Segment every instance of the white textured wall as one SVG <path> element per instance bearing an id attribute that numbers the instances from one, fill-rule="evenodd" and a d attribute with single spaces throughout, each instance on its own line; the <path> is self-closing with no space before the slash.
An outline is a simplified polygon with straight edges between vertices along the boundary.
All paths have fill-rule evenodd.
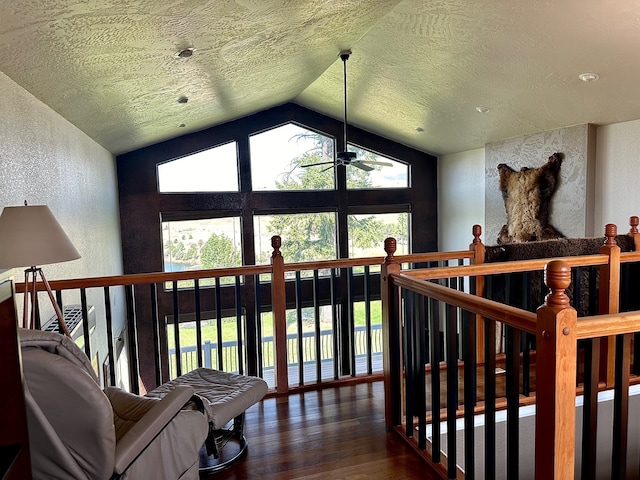
<path id="1" fill-rule="evenodd" d="M 480 224 L 484 229 L 485 215 L 485 149 L 479 149 L 455 154 L 441 156 L 438 160 L 438 213 L 439 251 L 449 251 L 467 249 L 473 239 L 472 228 L 474 224 Z"/>
<path id="2" fill-rule="evenodd" d="M 0 105 L 0 207 L 24 204 L 25 199 L 32 205 L 47 204 L 83 257 L 68 263 L 49 265 L 43 268 L 49 280 L 117 274 L 122 274 L 122 260 L 115 160 L 111 154 L 47 106 L 35 98 L 5 75 L 0 72 L 0 90 L 2 94 Z M 24 275 L 20 269 L 15 272 L 16 280 L 21 281 Z M 114 332 L 121 330 L 116 322 Z M 78 300 L 65 298 L 65 303 Z"/>
<path id="3" fill-rule="evenodd" d="M 603 227 L 608 223 L 617 224 L 619 233 L 627 232 L 629 228 L 628 223 L 629 217 L 633 215 L 640 216 L 640 183 L 636 174 L 640 174 L 640 120 L 627 122 L 598 127 L 597 132 L 595 223 Z"/>

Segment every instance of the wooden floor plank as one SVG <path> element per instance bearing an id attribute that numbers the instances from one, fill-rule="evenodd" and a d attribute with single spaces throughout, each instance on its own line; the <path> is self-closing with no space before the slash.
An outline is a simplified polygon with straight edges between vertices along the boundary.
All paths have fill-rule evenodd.
<path id="1" fill-rule="evenodd" d="M 427 480 L 440 478 L 396 434 L 386 429 L 384 422 L 384 395 L 382 382 L 369 383 L 297 394 L 279 398 L 268 398 L 250 408 L 246 415 L 246 434 L 249 444 L 247 455 L 227 470 L 203 478 L 210 480 Z"/>

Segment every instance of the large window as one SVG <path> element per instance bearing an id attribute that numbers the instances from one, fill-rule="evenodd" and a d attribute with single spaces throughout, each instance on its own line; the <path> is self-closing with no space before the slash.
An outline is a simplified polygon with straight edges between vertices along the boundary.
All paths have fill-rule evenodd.
<path id="1" fill-rule="evenodd" d="M 223 192 L 238 191 L 237 142 L 232 142 L 157 165 L 158 191 L 162 193 L 189 192 Z"/>
<path id="2" fill-rule="evenodd" d="M 356 153 L 356 162 L 364 166 L 365 170 L 354 165 L 348 166 L 347 177 L 347 188 L 352 189 L 375 188 L 405 188 L 409 187 L 409 166 L 396 160 L 353 145 L 349 145 L 348 150 Z"/>
<path id="3" fill-rule="evenodd" d="M 333 164 L 334 160 L 334 139 L 291 123 L 261 133 L 249 136 L 250 146 L 252 181 L 252 187 L 253 191 L 294 190 L 314 190 L 333 189 L 335 185 Z M 322 164 L 317 167 L 308 167 L 316 164 Z"/>
<path id="4" fill-rule="evenodd" d="M 162 226 L 164 271 L 168 272 L 241 266 L 242 261 L 240 217 L 226 217 L 222 218 L 195 220 L 163 221 Z"/>
<path id="5" fill-rule="evenodd" d="M 348 216 L 349 252 L 349 258 L 367 257 L 384 255 L 384 240 L 388 237 L 394 237 L 397 242 L 396 255 L 409 254 L 409 213 L 385 213 L 383 214 L 352 214 Z"/>
<path id="6" fill-rule="evenodd" d="M 256 264 L 268 264 L 272 252 L 271 239 L 272 235 L 280 235 L 282 239 L 282 253 L 286 262 L 294 262 L 337 259 L 337 237 L 336 214 L 332 212 L 321 212 L 317 213 L 286 214 L 270 215 L 254 215 L 254 229 L 256 260 Z"/>

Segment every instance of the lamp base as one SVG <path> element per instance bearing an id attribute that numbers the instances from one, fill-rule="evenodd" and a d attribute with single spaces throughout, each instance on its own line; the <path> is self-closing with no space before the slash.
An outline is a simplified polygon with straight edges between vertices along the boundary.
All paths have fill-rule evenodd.
<path id="1" fill-rule="evenodd" d="M 57 317 L 60 330 L 67 336 L 71 337 L 62 312 L 56 301 L 49 283 L 46 278 L 41 268 L 33 266 L 25 270 L 25 289 L 23 307 L 23 327 L 32 329 L 36 328 L 36 313 L 38 310 L 37 287 L 37 276 L 39 275 L 51 301 Z M 29 313 L 29 304 L 32 310 Z"/>

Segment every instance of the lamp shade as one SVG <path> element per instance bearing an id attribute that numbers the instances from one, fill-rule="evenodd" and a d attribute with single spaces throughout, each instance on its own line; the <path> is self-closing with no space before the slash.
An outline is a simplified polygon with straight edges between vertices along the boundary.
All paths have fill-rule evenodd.
<path id="1" fill-rule="evenodd" d="M 80 255 L 48 207 L 43 205 L 31 206 L 5 207 L 0 216 L 0 268 L 28 267 L 68 261 L 78 259 Z"/>

